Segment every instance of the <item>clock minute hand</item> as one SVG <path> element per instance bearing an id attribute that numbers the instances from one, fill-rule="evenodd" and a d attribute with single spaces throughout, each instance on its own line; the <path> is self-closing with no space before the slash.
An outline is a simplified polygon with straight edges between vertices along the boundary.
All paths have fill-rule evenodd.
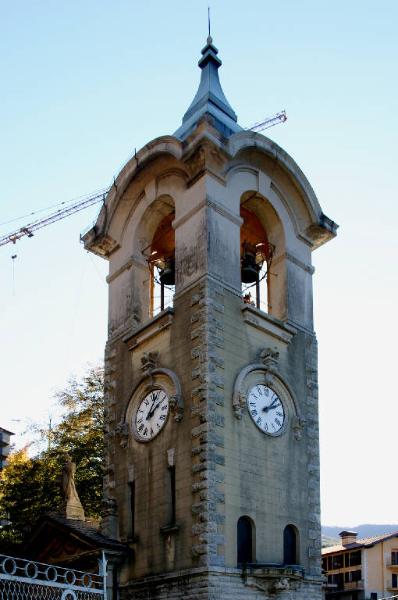
<path id="1" fill-rule="evenodd" d="M 163 399 L 161 400 L 151 409 L 150 413 L 148 413 L 148 416 L 152 417 L 154 413 L 155 413 L 157 409 L 160 405 L 162 403 Z"/>
<path id="2" fill-rule="evenodd" d="M 150 409 L 147 414 L 146 419 L 147 421 L 147 419 L 152 417 L 157 407 L 157 405 L 154 409 L 154 405 L 158 397 L 158 394 L 153 394 L 154 398 L 152 402 L 152 405 Z"/>

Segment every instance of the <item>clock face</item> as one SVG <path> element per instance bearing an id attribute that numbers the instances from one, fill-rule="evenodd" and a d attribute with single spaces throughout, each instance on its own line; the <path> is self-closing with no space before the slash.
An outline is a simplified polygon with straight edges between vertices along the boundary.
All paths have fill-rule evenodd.
<path id="1" fill-rule="evenodd" d="M 277 435 L 282 432 L 285 422 L 286 417 L 284 407 L 278 395 L 269 387 L 262 384 L 259 384 L 252 387 L 249 392 L 247 398 L 247 405 L 250 416 L 258 428 L 264 433 L 271 435 Z"/>
<path id="2" fill-rule="evenodd" d="M 133 429 L 139 441 L 150 441 L 159 433 L 164 426 L 167 420 L 169 412 L 169 399 L 166 393 L 160 389 L 153 389 L 145 395 L 141 401 L 133 418 Z"/>

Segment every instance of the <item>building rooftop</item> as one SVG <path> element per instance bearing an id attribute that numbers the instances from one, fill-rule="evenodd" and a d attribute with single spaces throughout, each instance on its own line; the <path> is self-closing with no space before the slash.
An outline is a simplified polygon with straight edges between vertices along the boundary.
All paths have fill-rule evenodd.
<path id="1" fill-rule="evenodd" d="M 3 433 L 5 433 L 9 435 L 15 435 L 14 433 L 5 429 L 1 427 L 0 428 L 0 434 Z"/>
<path id="2" fill-rule="evenodd" d="M 322 549 L 322 556 L 329 554 L 346 550 L 352 550 L 359 549 L 363 547 L 371 547 L 383 541 L 394 537 L 398 537 L 398 531 L 395 532 L 364 538 L 359 539 L 352 543 L 343 545 L 341 543 L 333 546 L 327 547 Z"/>

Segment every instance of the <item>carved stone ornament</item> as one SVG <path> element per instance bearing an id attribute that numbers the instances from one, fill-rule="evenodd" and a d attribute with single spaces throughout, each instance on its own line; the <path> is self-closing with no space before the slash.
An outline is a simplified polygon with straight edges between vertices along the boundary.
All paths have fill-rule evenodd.
<path id="1" fill-rule="evenodd" d="M 186 162 L 189 172 L 191 178 L 195 178 L 205 169 L 206 159 L 206 154 L 205 149 L 201 145 L 195 152 Z"/>
<path id="2" fill-rule="evenodd" d="M 171 412 L 174 414 L 174 420 L 177 422 L 181 422 L 183 418 L 183 403 L 182 399 L 181 394 L 175 394 L 169 398 L 169 404 Z"/>
<path id="3" fill-rule="evenodd" d="M 268 598 L 286 598 L 285 592 L 290 592 L 288 596 L 294 595 L 295 590 L 297 590 L 297 584 L 304 578 L 304 570 L 300 567 L 294 567 L 274 565 L 264 566 L 259 566 L 251 565 L 250 569 L 242 574 L 246 586 L 253 588 L 263 593 Z"/>
<path id="4" fill-rule="evenodd" d="M 191 181 L 197 178 L 206 170 L 208 170 L 222 177 L 223 168 L 226 160 L 224 153 L 216 146 L 208 140 L 203 140 L 202 144 L 188 157 L 185 163 L 188 169 Z M 208 126 L 204 121 L 203 123 L 204 129 Z"/>
<path id="5" fill-rule="evenodd" d="M 260 352 L 260 358 L 269 373 L 274 373 L 274 374 L 278 372 L 278 368 L 279 352 L 270 348 L 266 348 Z"/>
<path id="6" fill-rule="evenodd" d="M 289 580 L 286 576 L 282 578 L 278 579 L 273 583 L 272 587 L 272 591 L 276 592 L 288 590 L 290 589 L 290 585 Z"/>
<path id="7" fill-rule="evenodd" d="M 124 448 L 127 446 L 129 433 L 129 428 L 128 423 L 124 421 L 120 421 L 117 425 L 115 429 L 115 433 L 116 435 L 119 439 L 119 443 L 122 448 Z"/>
<path id="8" fill-rule="evenodd" d="M 108 257 L 114 251 L 119 248 L 119 244 L 114 239 L 107 235 L 103 235 L 98 237 L 93 247 L 95 253 L 99 255 Z"/>
<path id="9" fill-rule="evenodd" d="M 302 434 L 305 424 L 305 420 L 302 418 L 296 416 L 292 425 L 293 433 L 294 431 L 294 436 L 297 441 L 301 440 Z"/>
<path id="10" fill-rule="evenodd" d="M 159 352 L 155 351 L 150 352 L 145 352 L 141 358 L 141 367 L 142 371 L 146 374 L 150 374 L 153 370 L 157 368 L 159 364 Z"/>

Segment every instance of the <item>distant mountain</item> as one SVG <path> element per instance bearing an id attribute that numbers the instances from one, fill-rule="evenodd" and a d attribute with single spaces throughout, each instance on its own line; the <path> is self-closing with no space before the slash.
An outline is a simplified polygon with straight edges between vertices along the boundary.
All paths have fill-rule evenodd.
<path id="1" fill-rule="evenodd" d="M 330 537 L 322 534 L 322 548 L 338 545 L 340 541 L 340 539 Z"/>
<path id="2" fill-rule="evenodd" d="M 362 525 L 350 526 L 322 526 L 322 536 L 325 541 L 327 540 L 328 546 L 331 540 L 331 545 L 338 543 L 340 540 L 339 533 L 344 530 L 353 531 L 358 533 L 358 539 L 370 537 L 398 531 L 398 524 L 360 524 Z"/>

